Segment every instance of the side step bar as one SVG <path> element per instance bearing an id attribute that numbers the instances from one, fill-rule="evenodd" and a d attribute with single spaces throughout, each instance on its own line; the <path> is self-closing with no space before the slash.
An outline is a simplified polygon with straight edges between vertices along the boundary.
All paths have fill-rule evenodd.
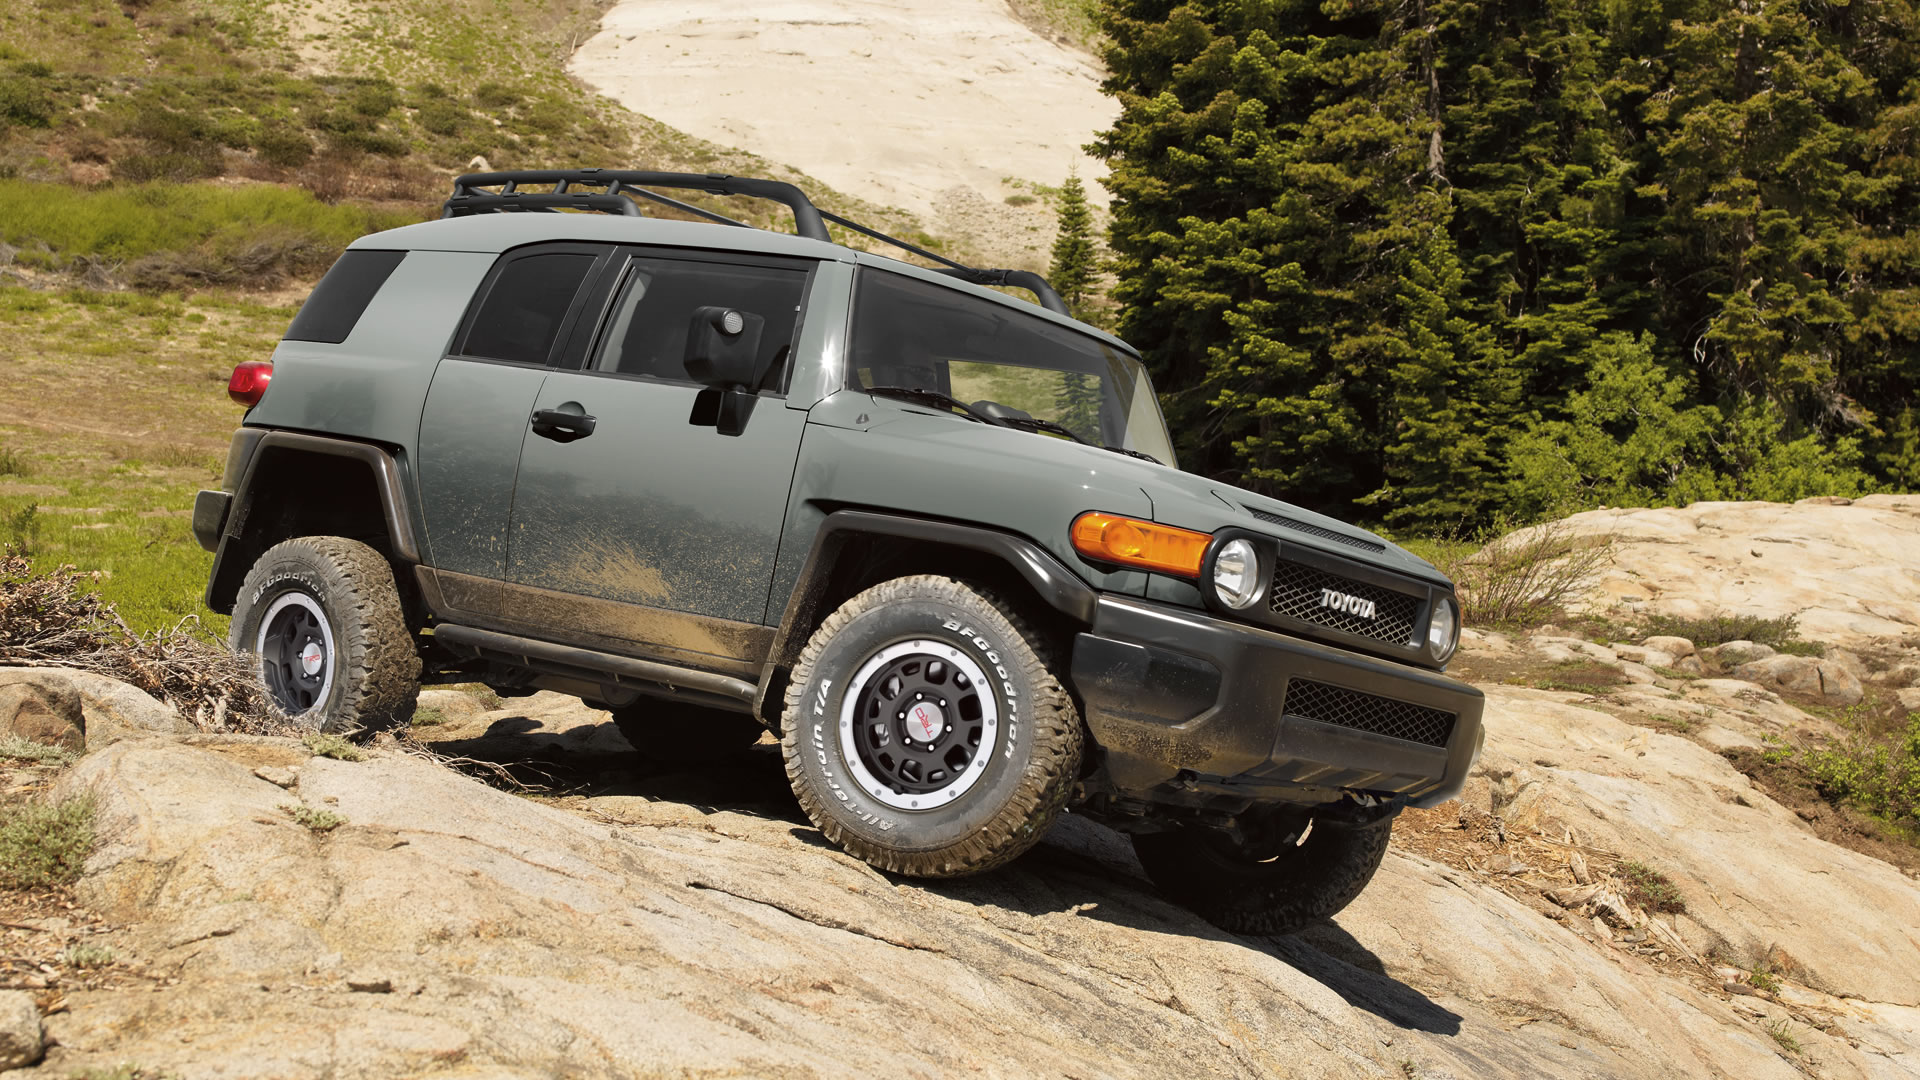
<path id="1" fill-rule="evenodd" d="M 753 683 L 731 676 L 557 644 L 460 625 L 441 624 L 434 627 L 433 636 L 438 644 L 481 657 L 499 659 L 534 670 L 560 669 L 559 674 L 590 674 L 612 678 L 616 685 L 657 684 L 718 697 L 751 709 L 759 688 Z"/>

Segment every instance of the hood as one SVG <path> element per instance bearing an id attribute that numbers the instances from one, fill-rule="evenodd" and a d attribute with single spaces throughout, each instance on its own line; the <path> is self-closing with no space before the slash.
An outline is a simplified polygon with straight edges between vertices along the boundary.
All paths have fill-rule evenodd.
<path id="1" fill-rule="evenodd" d="M 981 424 L 927 406 L 845 390 L 819 403 L 809 417 L 814 424 L 864 432 L 862 461 L 842 463 L 829 486 L 853 492 L 850 477 L 862 476 L 861 489 L 888 488 L 903 471 L 916 479 L 909 490 L 893 491 L 891 505 L 958 519 L 990 522 L 1039 539 L 1065 538 L 1067 524 L 1081 511 L 1096 510 L 1147 517 L 1157 522 L 1210 533 L 1223 528 L 1241 528 L 1301 546 L 1444 585 L 1448 580 L 1426 561 L 1365 530 L 1291 504 L 1145 460 L 1044 435 Z M 925 508 L 908 505 L 920 489 L 939 496 Z"/>

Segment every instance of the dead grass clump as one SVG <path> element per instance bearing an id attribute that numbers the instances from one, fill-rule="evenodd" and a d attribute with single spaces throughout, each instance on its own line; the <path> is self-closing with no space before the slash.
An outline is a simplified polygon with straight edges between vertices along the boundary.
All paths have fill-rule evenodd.
<path id="1" fill-rule="evenodd" d="M 140 635 L 128 628 L 111 605 L 83 586 L 91 579 L 64 565 L 48 574 L 35 575 L 31 560 L 16 551 L 0 552 L 0 665 L 70 667 L 95 672 L 131 685 L 168 704 L 206 730 L 232 730 L 259 733 L 284 731 L 286 723 L 253 665 L 203 633 L 195 620 L 187 620 L 169 630 Z"/>
<path id="2" fill-rule="evenodd" d="M 1567 604 L 1579 598 L 1597 571 L 1612 561 L 1611 538 L 1576 535 L 1564 522 L 1553 522 L 1500 535 L 1475 547 L 1474 542 L 1457 538 L 1436 542 L 1429 557 L 1455 582 L 1465 625 L 1518 630 L 1540 625 L 1561 615 Z"/>
<path id="3" fill-rule="evenodd" d="M 68 884 L 77 879 L 95 844 L 93 801 L 83 797 L 56 803 L 32 802 L 0 803 L 0 887 L 16 889 L 40 888 Z"/>

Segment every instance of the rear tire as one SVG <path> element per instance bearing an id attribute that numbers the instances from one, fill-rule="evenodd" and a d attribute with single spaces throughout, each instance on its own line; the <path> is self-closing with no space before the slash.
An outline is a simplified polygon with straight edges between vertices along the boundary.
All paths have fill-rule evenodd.
<path id="1" fill-rule="evenodd" d="M 782 745 L 789 780 L 804 811 L 829 840 L 878 869 L 922 877 L 950 877 L 980 872 L 1006 863 L 1037 843 L 1064 804 L 1077 777 L 1083 743 L 1081 720 L 1069 696 L 1042 659 L 1043 641 L 1012 610 L 962 582 L 939 576 L 912 576 L 881 583 L 847 601 L 814 632 L 796 665 L 786 698 Z"/>
<path id="2" fill-rule="evenodd" d="M 663 699 L 643 698 L 633 704 L 611 709 L 613 720 L 622 736 L 642 755 L 659 761 L 692 763 L 716 761 L 733 755 L 756 743 L 767 729 L 750 715 Z"/>
<path id="3" fill-rule="evenodd" d="M 258 656 L 261 675 L 275 701 L 298 725 L 320 731 L 345 733 L 393 729 L 410 723 L 417 704 L 421 664 L 389 563 L 375 549 L 357 541 L 339 537 L 298 537 L 273 546 L 259 558 L 242 582 L 233 614 L 230 643 L 235 652 Z"/>
<path id="4" fill-rule="evenodd" d="M 1135 851 L 1151 880 L 1169 897 L 1225 931 L 1251 935 L 1288 934 L 1338 913 L 1362 892 L 1380 866 L 1389 842 L 1392 818 L 1362 826 L 1315 821 L 1305 840 L 1262 852 L 1237 846 L 1219 831 L 1198 826 L 1132 836 Z"/>

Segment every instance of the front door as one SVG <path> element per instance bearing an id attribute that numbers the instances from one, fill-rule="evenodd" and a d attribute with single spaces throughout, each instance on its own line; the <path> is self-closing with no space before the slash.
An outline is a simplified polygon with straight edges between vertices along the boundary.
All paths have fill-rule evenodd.
<path id="1" fill-rule="evenodd" d="M 762 638 L 773 568 L 806 413 L 785 408 L 784 388 L 810 275 L 806 262 L 744 256 L 632 253 L 613 271 L 619 278 L 601 328 L 578 370 L 553 370 L 539 389 L 532 414 L 590 417 L 544 433 L 536 422 L 523 445 L 511 517 L 507 578 L 517 584 L 589 600 L 634 606 L 625 610 L 587 602 L 562 605 L 593 638 L 623 638 L 652 653 L 687 663 L 742 658 Z M 689 423 L 703 387 L 689 377 L 685 363 L 690 324 L 702 307 L 720 307 L 759 317 L 761 355 L 770 372 L 739 435 Z"/>

